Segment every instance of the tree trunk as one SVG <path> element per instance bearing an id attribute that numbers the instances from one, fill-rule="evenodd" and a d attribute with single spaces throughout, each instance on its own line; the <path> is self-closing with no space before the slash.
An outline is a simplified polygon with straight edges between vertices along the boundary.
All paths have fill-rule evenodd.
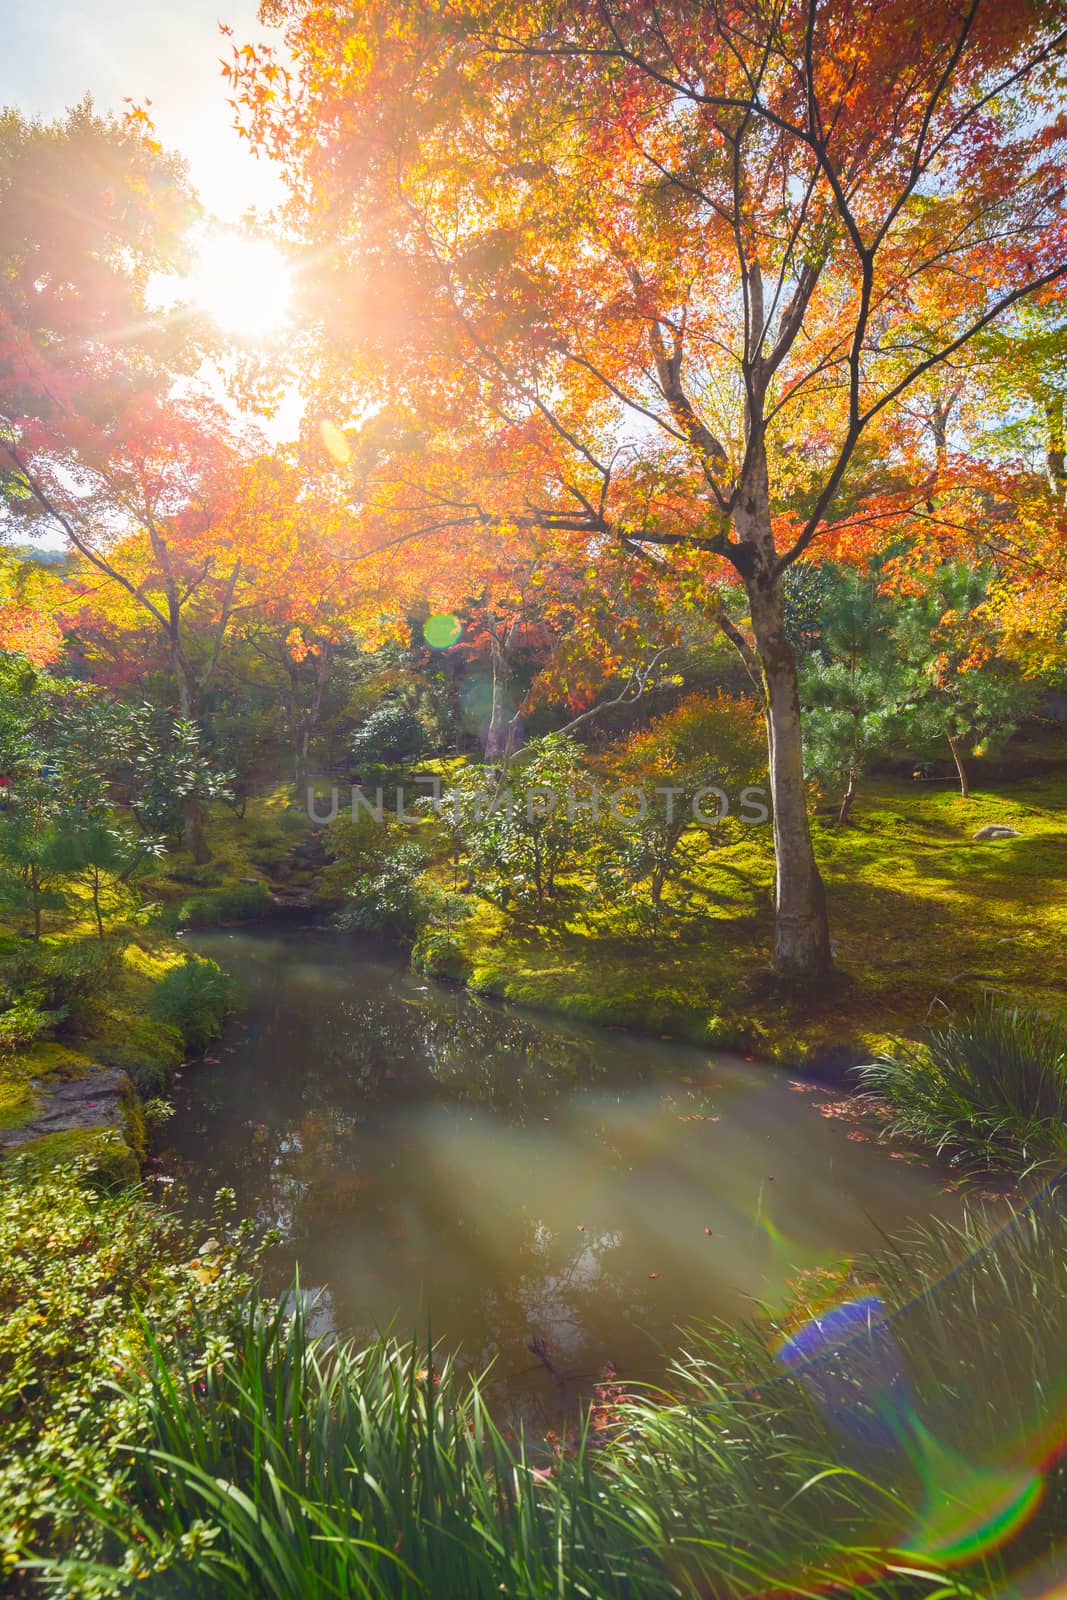
<path id="1" fill-rule="evenodd" d="M 1061 498 L 1067 491 L 1067 454 L 1065 448 L 1064 400 L 1062 396 L 1057 396 L 1046 402 L 1047 436 L 1047 468 L 1049 480 L 1054 493 Z"/>
<path id="2" fill-rule="evenodd" d="M 183 831 L 185 846 L 190 853 L 195 864 L 204 865 L 212 861 L 212 853 L 207 843 L 204 827 L 203 810 L 199 797 L 189 794 L 182 799 Z"/>
<path id="3" fill-rule="evenodd" d="M 746 582 L 753 629 L 763 673 L 776 865 L 775 912 L 775 964 L 779 977 L 792 988 L 809 991 L 823 985 L 831 970 L 832 962 L 825 892 L 813 853 L 804 776 L 797 657 L 786 633 L 780 581 L 758 560 Z"/>
<path id="4" fill-rule="evenodd" d="M 203 806 L 198 796 L 190 794 L 182 797 L 183 834 L 185 846 L 197 865 L 204 865 L 212 861 L 212 853 L 207 843 L 204 822 Z M 179 694 L 179 702 L 182 719 L 187 722 L 197 722 L 201 703 L 199 689 L 178 639 L 171 639 L 171 653 Z"/>
<path id="5" fill-rule="evenodd" d="M 311 740 L 318 729 L 324 695 L 330 675 L 331 661 L 330 644 L 324 641 L 320 646 L 315 661 L 312 695 L 306 712 L 300 709 L 299 679 L 294 667 L 290 667 L 291 687 L 291 731 L 295 779 L 298 798 L 302 803 L 307 791 Z"/>
<path id="6" fill-rule="evenodd" d="M 91 882 L 92 892 L 92 901 L 98 933 L 98 938 L 102 942 L 104 938 L 104 931 L 100 901 L 100 872 L 98 867 L 94 866 L 92 870 L 92 878 Z"/>
<path id="7" fill-rule="evenodd" d="M 853 803 L 855 799 L 857 784 L 857 769 L 854 764 L 849 768 L 847 785 L 842 800 L 838 817 L 838 824 L 842 826 L 848 822 Z"/>
<path id="8" fill-rule="evenodd" d="M 486 761 L 498 768 L 501 776 L 505 775 L 516 749 L 521 718 L 518 710 L 508 714 L 508 689 L 512 675 L 511 647 L 518 625 L 516 620 L 511 623 L 503 635 L 494 627 L 490 630 L 492 682 L 490 716 L 486 736 Z"/>
<path id="9" fill-rule="evenodd" d="M 969 778 L 963 758 L 962 748 L 959 741 L 953 733 L 946 729 L 946 736 L 953 758 L 960 784 L 960 793 L 963 798 L 970 798 Z"/>
<path id="10" fill-rule="evenodd" d="M 506 685 L 509 674 L 506 650 L 495 629 L 490 635 L 491 677 L 491 695 L 490 714 L 486 734 L 485 752 L 487 761 L 492 763 L 501 760 L 505 741 L 506 705 L 505 700 Z"/>

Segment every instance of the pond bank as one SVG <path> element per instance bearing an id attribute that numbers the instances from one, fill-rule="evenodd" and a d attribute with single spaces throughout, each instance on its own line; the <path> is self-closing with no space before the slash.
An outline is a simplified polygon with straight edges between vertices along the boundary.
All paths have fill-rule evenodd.
<path id="1" fill-rule="evenodd" d="M 751 838 L 712 854 L 703 887 L 722 901 L 717 915 L 675 920 L 659 931 L 635 934 L 619 908 L 590 898 L 580 881 L 569 886 L 571 902 L 542 927 L 528 926 L 477 895 L 446 937 L 415 944 L 415 959 L 426 971 L 463 981 L 477 992 L 599 1024 L 731 1049 L 838 1083 L 853 1081 L 849 1069 L 888 1048 L 897 1036 L 918 1036 L 931 1017 L 966 1008 L 984 991 L 1058 1015 L 1067 1015 L 1067 975 L 1061 956 L 1067 937 L 1067 904 L 1060 888 L 1067 879 L 1067 777 L 1059 772 L 962 797 L 892 780 L 871 781 L 851 827 L 816 818 L 813 835 L 828 897 L 838 976 L 831 990 L 805 1004 L 786 1003 L 777 995 L 771 971 L 773 863 L 764 841 Z M 975 836 L 991 824 L 1012 829 L 1015 836 L 981 840 Z"/>

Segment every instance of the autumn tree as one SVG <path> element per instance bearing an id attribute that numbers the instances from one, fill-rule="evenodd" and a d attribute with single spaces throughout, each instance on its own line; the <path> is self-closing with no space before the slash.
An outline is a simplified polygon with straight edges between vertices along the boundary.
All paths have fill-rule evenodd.
<path id="1" fill-rule="evenodd" d="M 62 535 L 81 569 L 85 605 L 103 590 L 102 604 L 118 599 L 157 633 L 176 681 L 181 717 L 194 722 L 234 607 L 241 576 L 239 490 L 252 449 L 218 404 L 191 391 L 176 399 L 175 380 L 192 372 L 204 352 L 192 319 L 151 313 L 150 280 L 182 264 L 184 232 L 196 209 L 177 162 L 166 156 L 135 117 L 123 123 L 97 117 L 88 102 L 54 125 L 27 122 L 11 111 L 0 117 L 0 463 L 5 521 Z M 187 618 L 209 598 L 215 621 L 212 640 L 199 662 L 189 649 Z M 192 794 L 185 797 L 185 840 L 198 860 L 208 859 L 200 801 Z"/>
<path id="2" fill-rule="evenodd" d="M 831 967 L 827 915 L 807 818 L 796 658 L 783 621 L 782 576 L 797 559 L 895 530 L 931 475 L 924 457 L 886 482 L 868 442 L 893 421 L 914 386 L 1033 295 L 1050 295 L 1064 274 L 1061 79 L 1066 41 L 1054 9 L 1017 0 L 922 0 L 887 7 L 878 0 L 747 0 L 725 9 L 679 0 L 550 0 L 537 7 L 485 0 L 429 8 L 417 0 L 372 0 L 357 13 L 313 0 L 270 0 L 269 19 L 285 23 L 285 65 L 264 47 L 239 53 L 229 69 L 246 132 L 284 164 L 291 186 L 290 219 L 316 251 L 307 274 L 308 307 L 321 332 L 308 353 L 309 384 L 325 414 L 343 420 L 373 399 L 403 406 L 453 443 L 465 488 L 441 500 L 410 494 L 405 538 L 491 522 L 568 532 L 592 561 L 620 546 L 637 562 L 658 550 L 709 589 L 730 580 L 744 586 L 746 617 L 729 619 L 732 641 L 759 674 L 765 703 L 777 862 L 776 968 L 791 984 L 817 985 Z M 409 452 L 395 473 L 417 487 L 421 463 Z"/>
<path id="3" fill-rule="evenodd" d="M 241 620 L 240 636 L 281 690 L 297 795 L 303 804 L 308 782 L 310 753 L 339 657 L 361 634 L 368 643 L 377 641 L 393 620 L 376 585 L 376 573 L 350 559 L 354 528 L 344 484 L 314 462 L 290 453 L 276 452 L 259 460 L 248 481 L 243 552 L 256 598 Z"/>

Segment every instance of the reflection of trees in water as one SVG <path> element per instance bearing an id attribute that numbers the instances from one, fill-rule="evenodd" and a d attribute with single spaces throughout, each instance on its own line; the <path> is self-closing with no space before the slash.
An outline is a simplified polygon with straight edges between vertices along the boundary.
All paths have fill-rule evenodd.
<path id="1" fill-rule="evenodd" d="M 645 1315 L 648 1284 L 625 1275 L 618 1232 L 589 1230 L 574 1241 L 543 1221 L 538 1204 L 497 1206 L 502 1216 L 487 1218 L 480 1208 L 477 1168 L 512 1128 L 544 1133 L 547 1146 L 525 1144 L 514 1170 L 493 1178 L 507 1188 L 537 1181 L 538 1158 L 622 1167 L 633 1155 L 597 1093 L 617 1078 L 630 1097 L 655 1052 L 638 1061 L 614 1040 L 574 1031 L 399 974 L 373 962 L 355 961 L 341 941 L 278 942 L 257 951 L 243 961 L 237 944 L 215 952 L 239 971 L 248 1000 L 246 1032 L 220 1066 L 191 1072 L 171 1131 L 192 1192 L 206 1195 L 221 1182 L 234 1185 L 241 1213 L 284 1232 L 274 1287 L 285 1284 L 295 1256 L 306 1284 L 328 1281 L 336 1325 L 367 1334 L 383 1305 L 413 1305 L 420 1281 L 431 1283 L 435 1327 L 464 1330 L 466 1359 L 477 1369 L 496 1359 L 509 1389 L 522 1373 L 532 1395 L 552 1395 L 552 1382 L 529 1351 L 531 1339 L 544 1340 L 565 1380 L 587 1386 L 617 1353 L 596 1332 Z M 445 1149 L 460 1126 L 468 1142 Z M 416 1329 L 397 1325 L 402 1338 Z"/>

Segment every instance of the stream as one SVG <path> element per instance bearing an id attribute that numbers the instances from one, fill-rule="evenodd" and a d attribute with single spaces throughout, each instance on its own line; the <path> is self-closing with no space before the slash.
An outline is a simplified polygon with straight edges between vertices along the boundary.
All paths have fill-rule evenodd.
<path id="1" fill-rule="evenodd" d="M 268 924 L 187 936 L 187 945 L 218 960 L 239 981 L 242 1007 L 206 1061 L 185 1068 L 173 1090 L 175 1113 L 163 1131 L 163 1171 L 182 1180 L 201 1214 L 222 1184 L 236 1190 L 238 1213 L 280 1230 L 284 1241 L 266 1260 L 268 1288 L 283 1290 L 297 1267 L 304 1292 L 317 1291 L 312 1325 L 365 1339 L 381 1329 L 438 1340 L 476 1371 L 492 1363 L 491 1390 L 512 1418 L 540 1428 L 588 1392 L 608 1363 L 628 1382 L 659 1383 L 685 1324 L 781 1305 L 798 1274 L 821 1270 L 931 1215 L 959 1218 L 963 1202 L 941 1168 L 876 1141 L 847 1096 L 776 1069 L 688 1046 L 586 1027 L 487 1001 L 410 973 L 400 952 L 318 928 Z"/>

